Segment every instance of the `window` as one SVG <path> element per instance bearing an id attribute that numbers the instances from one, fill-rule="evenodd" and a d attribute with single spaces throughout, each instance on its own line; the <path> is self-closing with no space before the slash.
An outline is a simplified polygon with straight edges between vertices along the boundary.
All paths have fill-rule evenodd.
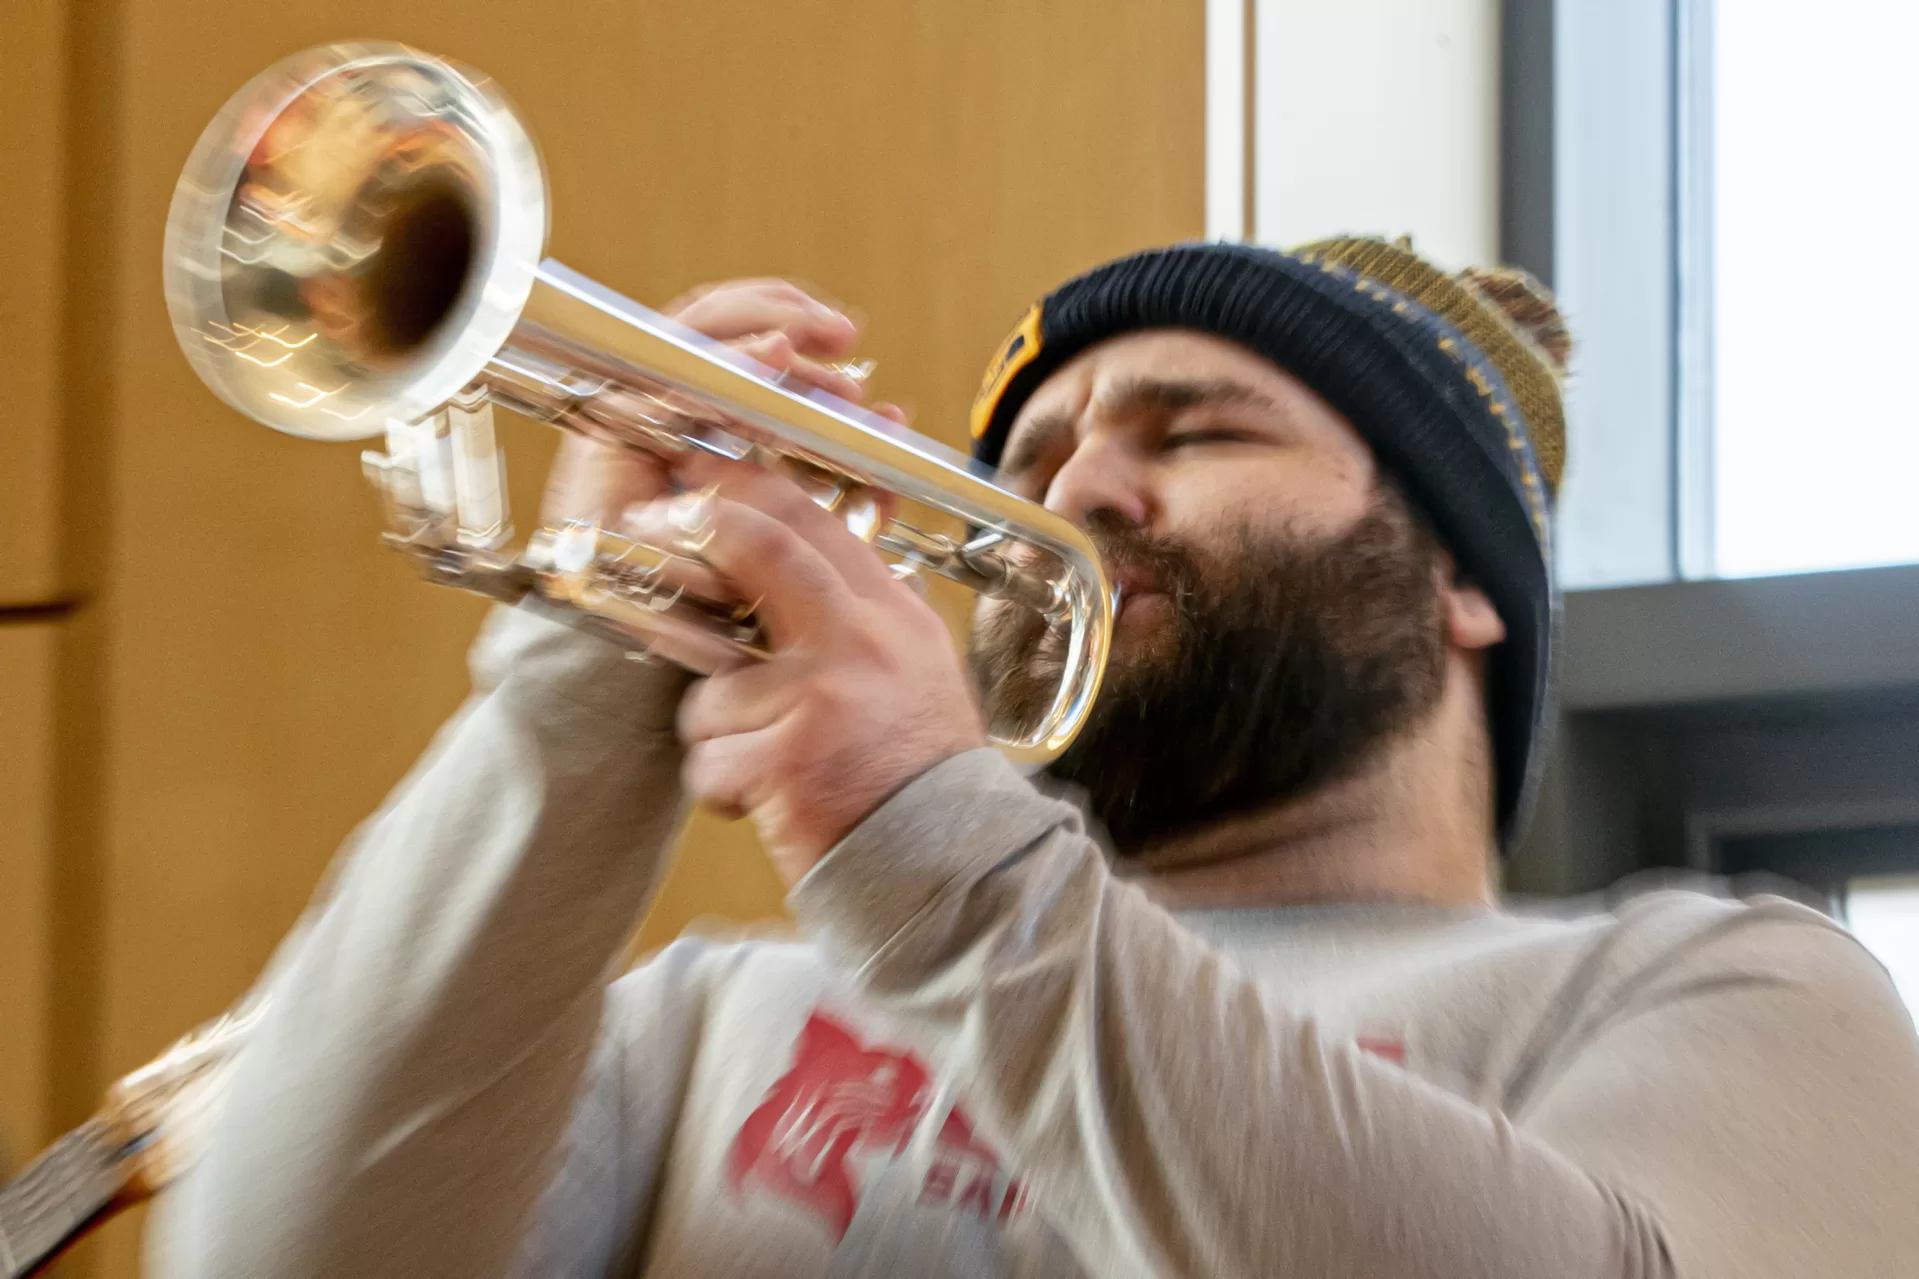
<path id="1" fill-rule="evenodd" d="M 1709 144 L 1695 160 L 1710 167 L 1710 284 L 1698 297 L 1710 300 L 1711 572 L 1737 577 L 1919 560 L 1919 401 L 1905 383 L 1919 353 L 1919 257 L 1903 248 L 1919 226 L 1919 174 L 1909 156 L 1919 137 L 1919 104 L 1908 69 L 1910 51 L 1919 45 L 1919 7 L 1910 0 L 1829 0 L 1815 7 L 1789 0 L 1739 0 L 1714 6 L 1700 50 L 1712 63 L 1681 62 L 1709 78 Z"/>
<path id="2" fill-rule="evenodd" d="M 1655 0 L 1625 5 L 1572 0 L 1508 0 L 1515 9 L 1552 15 L 1553 278 L 1581 344 L 1570 393 L 1571 457 L 1558 520 L 1561 581 L 1570 589 L 1701 578 L 1755 576 L 1919 562 L 1919 413 L 1900 376 L 1919 348 L 1919 261 L 1896 247 L 1919 221 L 1919 173 L 1904 158 L 1919 135 L 1919 101 L 1901 57 L 1919 42 L 1919 7 L 1908 0 Z"/>
<path id="3" fill-rule="evenodd" d="M 1556 288 L 1579 344 L 1567 397 L 1571 453 L 1556 535 L 1561 583 L 1571 589 L 1919 562 L 1919 403 L 1901 377 L 1919 353 L 1919 257 L 1905 248 L 1919 222 L 1919 102 L 1904 64 L 1919 41 L 1919 3 L 1909 0 L 1644 0 L 1362 0 L 1208 0 L 1208 225 L 1212 234 L 1287 243 L 1337 231 L 1413 232 L 1420 248 L 1449 265 L 1501 256 L 1533 269 Z M 1327 50 L 1366 49 L 1364 75 Z"/>
<path id="4" fill-rule="evenodd" d="M 1845 920 L 1859 940 L 1886 966 L 1909 1009 L 1919 1016 L 1919 875 L 1851 880 L 1847 888 L 1844 905 Z"/>

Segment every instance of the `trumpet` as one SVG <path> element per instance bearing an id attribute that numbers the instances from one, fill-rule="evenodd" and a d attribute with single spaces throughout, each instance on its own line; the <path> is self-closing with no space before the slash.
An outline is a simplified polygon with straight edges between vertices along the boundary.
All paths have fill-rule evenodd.
<path id="1" fill-rule="evenodd" d="M 1056 694 L 1034 723 L 994 727 L 994 742 L 1017 763 L 1040 767 L 1065 750 L 1092 709 L 1107 659 L 1116 600 L 1093 543 L 1067 520 L 994 484 L 965 457 L 855 405 L 786 378 L 543 256 L 548 195 L 531 135 L 492 81 L 448 61 L 397 45 L 363 43 L 314 48 L 271 67 L 238 92 L 203 133 L 176 188 L 165 235 L 165 292 L 177 338 L 196 372 L 229 405 L 267 426 L 299 436 L 336 441 L 384 437 L 386 450 L 362 455 L 385 511 L 387 541 L 415 559 L 429 580 L 548 608 L 567 621 L 705 673 L 766 657 L 766 639 L 749 606 L 717 589 L 693 548 L 643 543 L 589 521 L 540 528 L 515 549 L 492 413 L 494 406 L 613 445 L 669 458 L 695 448 L 780 469 L 907 575 L 927 572 L 1037 612 L 1057 632 L 1064 657 Z M 925 509 L 951 529 L 917 527 L 899 516 L 902 501 Z"/>

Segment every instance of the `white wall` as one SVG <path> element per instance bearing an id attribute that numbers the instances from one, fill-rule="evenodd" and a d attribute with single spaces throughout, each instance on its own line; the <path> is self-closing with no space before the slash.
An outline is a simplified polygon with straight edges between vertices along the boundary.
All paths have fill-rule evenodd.
<path id="1" fill-rule="evenodd" d="M 1247 0 L 1206 0 L 1206 179 L 1205 220 L 1208 239 L 1245 239 L 1245 70 L 1244 13 Z"/>
<path id="2" fill-rule="evenodd" d="M 1450 266 L 1496 261 L 1499 235 L 1499 0 L 1257 0 L 1254 99 L 1256 240 L 1285 245 L 1334 234 L 1410 234 L 1422 254 Z M 1212 0 L 1209 78 L 1227 65 L 1222 24 L 1238 28 L 1241 5 L 1233 0 Z M 1212 206 L 1237 189 L 1229 181 L 1209 179 L 1209 225 L 1216 233 L 1237 223 Z M 1212 128 L 1209 163 L 1230 162 L 1232 149 Z M 1216 101 L 1208 122 L 1228 123 L 1223 106 Z"/>

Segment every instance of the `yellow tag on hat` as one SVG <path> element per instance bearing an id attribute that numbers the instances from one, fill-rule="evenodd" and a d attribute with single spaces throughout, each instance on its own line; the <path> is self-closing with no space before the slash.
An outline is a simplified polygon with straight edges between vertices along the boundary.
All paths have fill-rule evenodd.
<path id="1" fill-rule="evenodd" d="M 1008 384 L 1016 374 L 1036 357 L 1041 347 L 1041 329 L 1042 307 L 1036 303 L 1002 344 L 988 364 L 980 390 L 971 409 L 970 436 L 975 439 L 982 437 L 987 430 L 996 407 Z"/>

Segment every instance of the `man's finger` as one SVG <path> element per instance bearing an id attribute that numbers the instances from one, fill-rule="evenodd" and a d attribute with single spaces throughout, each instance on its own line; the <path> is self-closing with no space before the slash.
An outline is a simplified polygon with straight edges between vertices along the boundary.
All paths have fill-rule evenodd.
<path id="1" fill-rule="evenodd" d="M 805 288 L 790 280 L 778 277 L 747 277 L 738 279 L 705 283 L 693 287 L 660 308 L 662 314 L 678 319 L 681 312 L 700 299 L 719 291 L 754 291 L 799 300 L 811 297 Z"/>
<path id="2" fill-rule="evenodd" d="M 677 714 L 677 727 L 680 739 L 688 745 L 716 738 L 754 732 L 775 723 L 792 708 L 801 688 L 794 671 L 778 661 L 751 664 L 702 679 L 691 686 L 681 700 Z"/>
<path id="3" fill-rule="evenodd" d="M 759 789 L 765 785 L 767 771 L 764 761 L 771 758 L 777 747 L 778 726 L 769 726 L 753 732 L 700 741 L 689 746 L 682 761 L 681 780 L 688 795 L 702 803 L 723 818 L 737 819 L 749 813 L 759 802 Z"/>
<path id="4" fill-rule="evenodd" d="M 763 293 L 717 290 L 689 304 L 678 317 L 678 323 L 723 342 L 777 331 L 786 334 L 799 354 L 821 359 L 835 359 L 848 353 L 858 340 L 858 329 L 851 319 L 819 303 Z"/>
<path id="5" fill-rule="evenodd" d="M 635 538 L 704 560 L 730 588 L 727 594 L 754 608 L 778 648 L 830 629 L 836 617 L 845 616 L 856 602 L 836 567 L 799 532 L 763 511 L 709 488 L 687 493 L 670 501 L 652 503 L 629 512 L 626 526 Z"/>
<path id="6" fill-rule="evenodd" d="M 865 392 L 864 383 L 838 368 L 808 358 L 797 352 L 790 337 L 781 331 L 732 341 L 728 345 L 781 374 L 789 381 L 817 388 L 853 403 L 861 403 Z"/>
<path id="7" fill-rule="evenodd" d="M 845 586 L 863 598 L 883 598 L 896 584 L 880 555 L 850 532 L 839 517 L 819 506 L 792 479 L 751 462 L 728 460 L 692 450 L 672 463 L 674 477 L 689 488 L 715 486 L 724 497 L 745 505 L 791 528 L 833 566 Z"/>
<path id="8" fill-rule="evenodd" d="M 549 479 L 542 518 L 545 523 L 556 524 L 571 520 L 588 520 L 607 526 L 629 505 L 654 499 L 667 489 L 665 463 L 651 454 L 569 434 L 563 440 Z"/>

